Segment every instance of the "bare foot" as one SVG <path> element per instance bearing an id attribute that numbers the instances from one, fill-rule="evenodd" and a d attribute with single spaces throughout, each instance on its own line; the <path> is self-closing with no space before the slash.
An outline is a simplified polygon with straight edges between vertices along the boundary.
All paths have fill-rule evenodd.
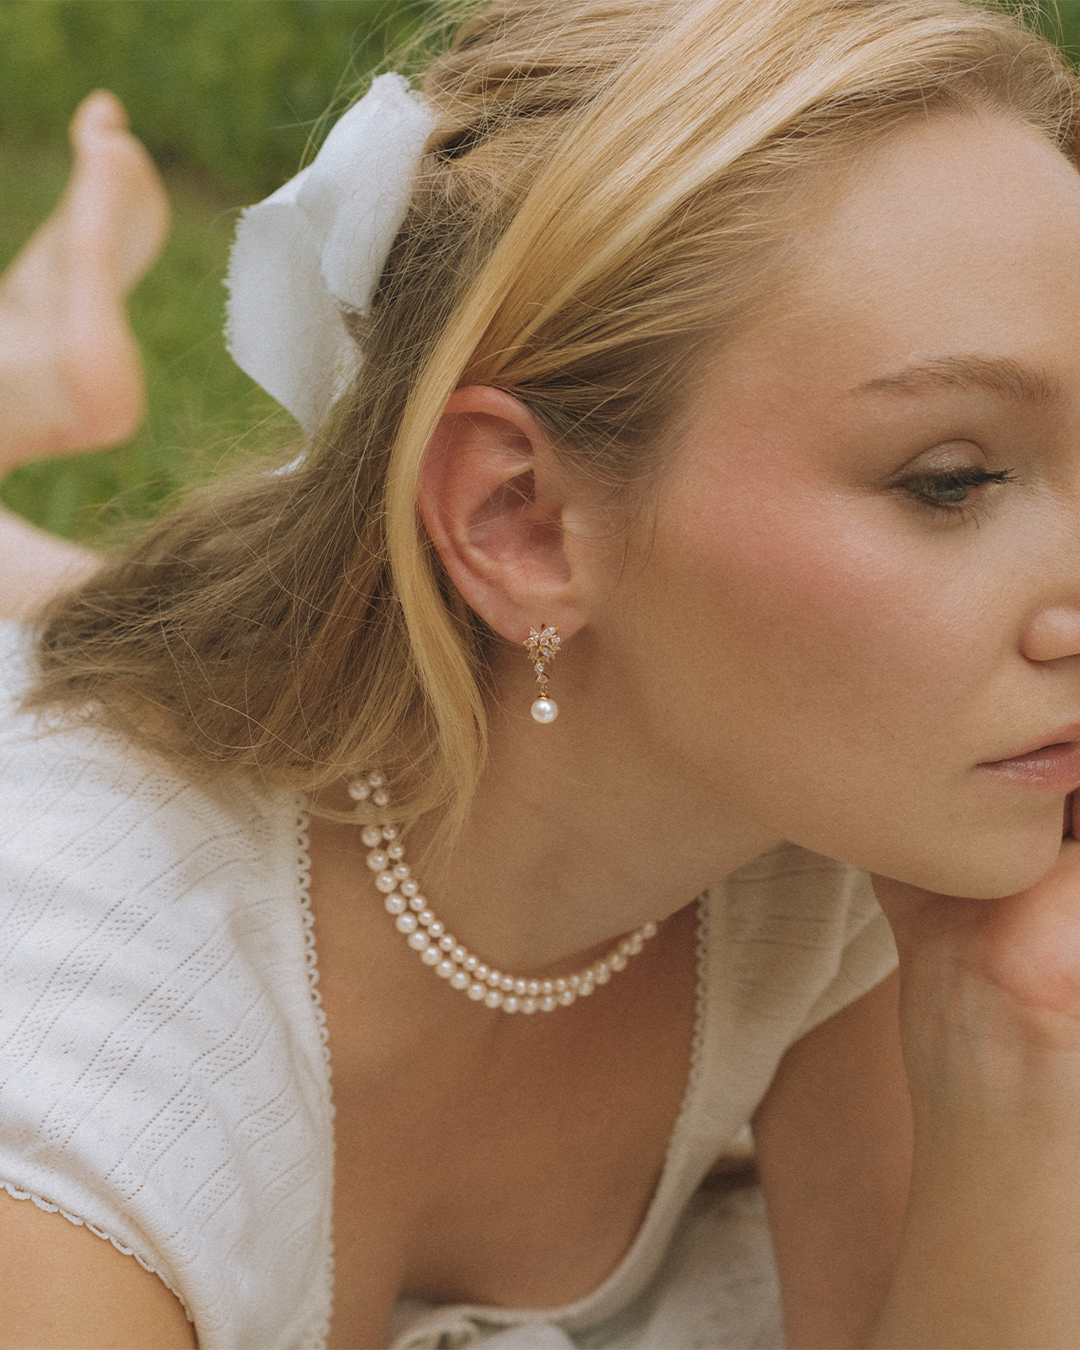
<path id="1" fill-rule="evenodd" d="M 167 232 L 169 213 L 163 186 L 145 149 L 128 131 L 125 110 L 113 94 L 98 90 L 82 102 L 70 126 L 75 165 L 61 202 L 0 279 L 0 477 L 18 462 L 115 443 L 132 434 L 142 417 L 144 396 L 140 358 L 124 312 L 124 295 L 157 257 Z"/>

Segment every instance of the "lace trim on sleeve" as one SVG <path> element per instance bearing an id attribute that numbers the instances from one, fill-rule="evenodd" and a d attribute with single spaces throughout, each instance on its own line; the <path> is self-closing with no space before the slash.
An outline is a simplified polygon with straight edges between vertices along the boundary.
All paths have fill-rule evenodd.
<path id="1" fill-rule="evenodd" d="M 107 1241 L 121 1254 L 133 1257 L 141 1267 L 157 1277 L 179 1301 L 189 1322 L 194 1324 L 194 1319 L 183 1297 L 162 1272 L 143 1259 L 136 1251 L 120 1242 L 117 1238 L 86 1220 L 35 1194 L 21 1189 L 12 1183 L 0 1179 L 0 1188 L 15 1200 L 29 1200 L 42 1211 L 59 1214 L 73 1225 L 84 1227 L 96 1236 Z"/>

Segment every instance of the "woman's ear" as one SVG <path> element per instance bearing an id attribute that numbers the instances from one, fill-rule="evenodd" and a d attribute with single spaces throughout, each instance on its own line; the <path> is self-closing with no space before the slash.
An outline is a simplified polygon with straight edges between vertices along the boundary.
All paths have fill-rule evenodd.
<path id="1" fill-rule="evenodd" d="M 525 406 L 507 392 L 483 385 L 458 389 L 448 403 L 425 455 L 417 499 L 422 519 L 451 580 L 466 602 L 495 630 L 512 642 L 523 641 L 530 626 L 556 623 L 565 639 L 582 627 L 596 550 L 583 547 L 581 521 L 584 491 L 563 468 L 546 433 Z"/>

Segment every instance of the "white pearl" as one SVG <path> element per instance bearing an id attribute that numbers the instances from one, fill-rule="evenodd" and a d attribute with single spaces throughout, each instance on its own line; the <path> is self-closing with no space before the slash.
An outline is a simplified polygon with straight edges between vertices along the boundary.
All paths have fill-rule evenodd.
<path id="1" fill-rule="evenodd" d="M 440 978 L 449 979 L 456 972 L 452 962 L 443 958 L 435 968 L 435 972 Z"/>
<path id="2" fill-rule="evenodd" d="M 389 802 L 389 797 L 387 791 L 380 789 L 372 793 L 372 800 L 375 805 L 381 807 L 385 807 Z"/>
<path id="3" fill-rule="evenodd" d="M 483 962 L 478 962 L 474 971 L 474 976 L 477 981 L 486 981 L 490 973 L 489 969 Z"/>
<path id="4" fill-rule="evenodd" d="M 415 896 L 409 898 L 409 907 L 418 914 L 425 913 L 429 915 L 429 922 L 434 921 L 434 915 L 431 911 L 426 909 L 426 903 L 423 897 Z"/>
<path id="5" fill-rule="evenodd" d="M 535 997 L 540 994 L 541 990 L 540 982 L 536 980 L 530 980 L 527 984 L 527 992 L 530 997 Z"/>
<path id="6" fill-rule="evenodd" d="M 395 925 L 399 932 L 406 934 L 411 934 L 417 930 L 417 922 L 414 916 L 408 913 L 403 913 L 395 920 Z"/>
<path id="7" fill-rule="evenodd" d="M 429 927 L 435 921 L 434 916 L 432 911 L 425 909 L 418 914 L 418 922 L 425 927 Z"/>
<path id="8" fill-rule="evenodd" d="M 421 958 L 424 963 L 430 966 L 434 966 L 438 964 L 441 958 L 441 954 L 437 946 L 429 945 L 421 954 Z"/>
<path id="9" fill-rule="evenodd" d="M 477 971 L 479 963 L 477 958 L 472 955 L 468 955 L 463 962 L 465 969 L 471 972 Z"/>
<path id="10" fill-rule="evenodd" d="M 638 933 L 630 941 L 629 955 L 637 955 L 643 950 L 644 944 L 644 940 Z"/>
<path id="11" fill-rule="evenodd" d="M 486 986 L 478 982 L 474 982 L 469 986 L 468 993 L 468 997 L 474 1001 L 478 1001 L 485 998 L 488 992 Z"/>
<path id="12" fill-rule="evenodd" d="M 559 1003 L 564 1006 L 570 1006 L 576 999 L 577 995 L 573 989 L 565 988 L 558 996 Z"/>
<path id="13" fill-rule="evenodd" d="M 521 1004 L 521 1011 L 526 1014 L 533 1014 L 537 1009 L 537 1002 L 535 998 L 531 997 L 526 997 Z"/>
<path id="14" fill-rule="evenodd" d="M 611 977 L 611 969 L 606 961 L 599 961 L 592 969 L 592 975 L 596 984 L 602 985 L 608 983 Z"/>
<path id="15" fill-rule="evenodd" d="M 406 908 L 404 900 L 396 894 L 388 895 L 384 903 L 387 912 L 396 915 L 402 914 Z"/>
<path id="16" fill-rule="evenodd" d="M 526 995 L 528 988 L 528 983 L 525 979 L 519 978 L 514 981 L 513 991 L 517 996 L 522 997 Z"/>
<path id="17" fill-rule="evenodd" d="M 458 964 L 463 964 L 466 960 L 468 954 L 466 949 L 460 945 L 456 945 L 451 953 L 451 958 Z"/>
<path id="18" fill-rule="evenodd" d="M 657 926 L 655 922 L 650 921 L 643 926 L 640 931 L 643 938 L 649 939 L 655 936 L 657 931 Z"/>
<path id="19" fill-rule="evenodd" d="M 578 988 L 583 977 L 579 974 L 574 974 L 567 978 L 566 983 L 567 987 L 574 990 Z"/>
<path id="20" fill-rule="evenodd" d="M 567 980 L 563 978 L 556 978 L 553 983 L 553 989 L 555 992 L 560 994 L 568 988 Z"/>
<path id="21" fill-rule="evenodd" d="M 616 971 L 620 971 L 626 968 L 628 958 L 620 952 L 615 952 L 609 959 L 611 968 Z"/>
<path id="22" fill-rule="evenodd" d="M 443 923 L 432 917 L 432 921 L 428 925 L 429 931 L 434 938 L 440 938 L 445 931 Z"/>
<path id="23" fill-rule="evenodd" d="M 577 993 L 579 997 L 587 997 L 595 990 L 595 984 L 590 978 L 584 978 L 578 986 Z"/>
<path id="24" fill-rule="evenodd" d="M 388 842 L 395 840 L 399 832 L 397 827 L 391 824 L 382 826 L 382 837 Z"/>
<path id="25" fill-rule="evenodd" d="M 489 971 L 485 978 L 487 984 L 494 989 L 498 986 L 502 978 L 501 972 L 493 969 Z M 479 971 L 476 973 L 479 975 Z"/>
<path id="26" fill-rule="evenodd" d="M 377 850 L 370 852 L 367 856 L 367 864 L 372 871 L 381 872 L 385 869 L 387 861 L 386 855 L 382 851 Z"/>
<path id="27" fill-rule="evenodd" d="M 402 859 L 404 852 L 404 846 L 399 843 L 393 843 L 386 850 L 388 857 L 396 861 Z"/>
<path id="28" fill-rule="evenodd" d="M 515 980 L 510 976 L 503 976 L 499 982 L 499 987 L 506 993 L 511 993 L 514 989 Z"/>
<path id="29" fill-rule="evenodd" d="M 410 935 L 408 939 L 408 944 L 413 950 L 420 951 L 424 951 L 430 944 L 430 940 L 424 932 L 418 930 Z"/>
<path id="30" fill-rule="evenodd" d="M 544 994 L 539 1001 L 539 1006 L 543 1012 L 548 1012 L 554 1010 L 557 1005 L 555 997 L 550 994 Z"/>
<path id="31" fill-rule="evenodd" d="M 549 724 L 554 721 L 558 714 L 557 704 L 551 698 L 538 698 L 531 706 L 531 714 L 534 720 L 541 724 Z"/>
<path id="32" fill-rule="evenodd" d="M 366 783 L 360 782 L 355 782 L 348 785 L 348 794 L 352 800 L 359 802 L 366 800 L 370 794 L 370 788 Z"/>
<path id="33" fill-rule="evenodd" d="M 503 999 L 502 1007 L 503 1011 L 509 1013 L 514 1013 L 518 1011 L 519 1005 L 519 1000 L 511 994 Z"/>
<path id="34" fill-rule="evenodd" d="M 461 970 L 457 970 L 451 977 L 450 982 L 452 987 L 456 989 L 461 990 L 468 988 L 471 983 L 469 975 Z"/>
<path id="35" fill-rule="evenodd" d="M 383 871 L 375 879 L 376 888 L 384 893 L 389 893 L 394 891 L 398 883 L 392 873 Z"/>
<path id="36" fill-rule="evenodd" d="M 370 825 L 364 828 L 361 833 L 361 838 L 365 846 L 369 848 L 374 848 L 382 842 L 382 831 L 378 826 Z"/>
<path id="37" fill-rule="evenodd" d="M 402 882 L 406 881 L 410 874 L 410 870 L 409 865 L 399 862 L 392 869 L 394 875 L 397 880 Z"/>
<path id="38" fill-rule="evenodd" d="M 401 889 L 404 895 L 405 894 L 410 898 L 419 894 L 419 888 L 415 881 L 405 881 Z"/>
<path id="39" fill-rule="evenodd" d="M 383 786 L 385 782 L 384 776 L 378 771 L 374 771 L 368 774 L 367 780 L 372 788 L 378 788 Z"/>
<path id="40" fill-rule="evenodd" d="M 503 1000 L 503 996 L 497 989 L 491 989 L 486 992 L 484 999 L 485 1005 L 490 1008 L 498 1008 L 501 1004 Z"/>
<path id="41" fill-rule="evenodd" d="M 439 946 L 445 952 L 450 952 L 457 945 L 454 936 L 445 934 L 439 938 Z"/>

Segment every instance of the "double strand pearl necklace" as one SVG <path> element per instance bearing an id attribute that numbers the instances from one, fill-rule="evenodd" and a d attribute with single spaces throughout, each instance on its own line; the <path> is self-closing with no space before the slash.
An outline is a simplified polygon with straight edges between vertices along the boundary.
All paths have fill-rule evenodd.
<path id="1" fill-rule="evenodd" d="M 361 840 L 368 849 L 367 864 L 374 874 L 374 885 L 384 896 L 384 907 L 425 966 L 473 1001 L 507 1013 L 549 1012 L 572 1004 L 610 981 L 612 974 L 625 969 L 630 958 L 640 953 L 646 941 L 657 933 L 657 925 L 649 921 L 624 938 L 602 958 L 570 976 L 548 979 L 527 978 L 505 973 L 484 962 L 456 940 L 430 908 L 403 857 L 404 851 L 397 826 L 368 824 L 361 831 Z M 348 781 L 349 796 L 358 803 L 369 800 L 382 809 L 390 803 L 382 773 L 368 772 Z"/>

